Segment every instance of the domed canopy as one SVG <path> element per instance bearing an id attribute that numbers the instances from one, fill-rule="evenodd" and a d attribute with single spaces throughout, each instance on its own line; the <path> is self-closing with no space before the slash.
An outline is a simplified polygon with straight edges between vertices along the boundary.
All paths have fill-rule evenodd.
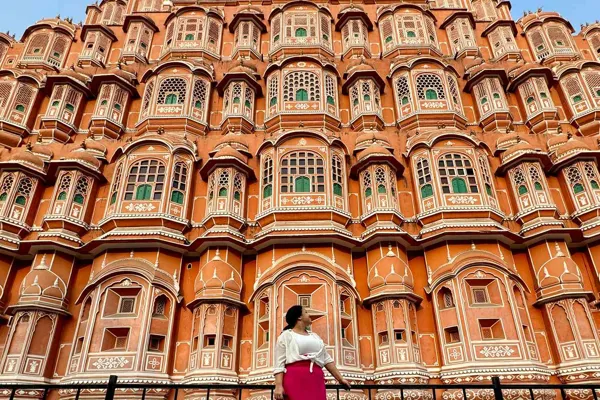
<path id="1" fill-rule="evenodd" d="M 98 159 L 90 152 L 89 152 L 84 148 L 81 148 L 70 151 L 65 157 L 61 158 L 61 160 L 75 161 L 83 164 L 90 168 L 94 169 L 94 170 L 98 171 L 102 164 L 102 162 Z"/>
<path id="2" fill-rule="evenodd" d="M 260 29 L 262 33 L 266 33 L 267 28 L 264 22 L 264 14 L 260 8 L 252 5 L 249 5 L 239 10 L 236 14 L 234 14 L 233 18 L 229 24 L 229 29 L 231 33 L 234 33 L 236 29 L 240 22 L 245 21 L 251 21 L 257 25 Z"/>
<path id="3" fill-rule="evenodd" d="M 380 92 L 383 93 L 385 87 L 385 83 L 375 68 L 363 58 L 362 58 L 357 61 L 351 61 L 348 66 L 344 74 L 345 81 L 342 87 L 343 94 L 348 94 L 350 88 L 358 78 L 369 78 L 373 79 L 379 88 Z"/>
<path id="4" fill-rule="evenodd" d="M 569 138 L 567 134 L 562 134 L 560 135 L 554 136 L 549 139 L 548 139 L 547 143 L 548 149 L 549 152 L 553 152 L 557 150 L 557 148 L 569 140 Z"/>
<path id="5" fill-rule="evenodd" d="M 195 283 L 196 302 L 204 300 L 228 300 L 235 303 L 241 302 L 241 292 L 243 284 L 240 274 L 233 266 L 223 260 L 220 256 L 218 249 L 213 258 L 201 268 Z"/>
<path id="6" fill-rule="evenodd" d="M 217 85 L 217 89 L 220 95 L 223 95 L 225 88 L 233 81 L 243 81 L 252 87 L 257 97 L 262 96 L 262 87 L 258 84 L 258 80 L 260 80 L 260 74 L 258 74 L 256 65 L 246 62 L 242 59 L 239 64 L 235 65 L 227 71 Z"/>
<path id="7" fill-rule="evenodd" d="M 520 162 L 527 161 L 539 161 L 546 168 L 550 166 L 548 155 L 532 145 L 526 140 L 515 134 L 515 139 L 509 138 L 511 144 L 506 151 L 501 154 L 502 163 L 498 169 L 498 174 L 504 174 L 509 169 Z"/>
<path id="8" fill-rule="evenodd" d="M 576 32 L 570 22 L 562 17 L 558 12 L 546 11 L 541 11 L 541 9 L 536 12 L 530 12 L 522 17 L 517 21 L 521 26 L 525 32 L 532 27 L 536 25 L 542 24 L 546 22 L 554 21 L 559 22 L 563 24 L 569 29 L 571 33 Z"/>
<path id="9" fill-rule="evenodd" d="M 201 176 L 205 179 L 207 179 L 211 172 L 218 166 L 224 166 L 233 165 L 235 168 L 244 173 L 251 179 L 255 177 L 253 169 L 249 167 L 248 163 L 249 155 L 245 154 L 244 147 L 234 145 L 234 143 L 226 142 L 220 145 L 219 145 L 210 153 L 211 157 L 202 168 L 200 172 Z"/>
<path id="10" fill-rule="evenodd" d="M 232 147 L 247 157 L 251 157 L 246 137 L 242 134 L 236 133 L 229 133 L 220 138 L 213 150 L 208 153 L 211 157 L 215 155 L 221 148 L 228 145 Z"/>
<path id="11" fill-rule="evenodd" d="M 384 133 L 376 131 L 372 131 L 361 134 L 357 137 L 354 152 L 355 155 L 359 152 L 373 145 L 377 145 L 385 148 L 389 150 L 393 149 Z"/>
<path id="12" fill-rule="evenodd" d="M 58 73 L 50 75 L 47 75 L 45 88 L 49 95 L 50 95 L 55 84 L 68 84 L 74 87 L 84 93 L 86 97 L 91 97 L 91 92 L 89 86 L 91 82 L 91 77 L 80 68 L 73 66 L 71 68 L 63 69 Z"/>
<path id="13" fill-rule="evenodd" d="M 359 162 L 364 160 L 369 157 L 378 156 L 387 157 L 392 155 L 390 151 L 386 148 L 377 144 L 373 144 L 367 148 L 363 150 L 358 154 L 357 158 Z"/>
<path id="14" fill-rule="evenodd" d="M 358 176 L 358 173 L 367 165 L 371 163 L 387 163 L 395 170 L 398 175 L 401 175 L 404 170 L 404 166 L 400 162 L 387 148 L 375 143 L 360 151 L 357 156 L 357 163 L 354 164 L 350 172 L 352 176 Z"/>
<path id="15" fill-rule="evenodd" d="M 34 154 L 32 145 L 27 147 L 28 148 L 18 150 L 9 158 L 9 162 L 20 164 L 23 167 L 30 170 L 40 174 L 44 174 L 46 165 L 43 159 L 38 154 Z"/>
<path id="16" fill-rule="evenodd" d="M 508 83 L 507 70 L 513 66 L 506 62 L 492 63 L 486 62 L 482 59 L 479 59 L 469 66 L 465 66 L 464 78 L 466 79 L 465 91 L 470 92 L 474 85 L 480 82 L 481 80 L 489 77 L 498 78 L 504 88 Z"/>
<path id="17" fill-rule="evenodd" d="M 552 146 L 553 150 L 550 153 L 550 157 L 553 163 L 553 170 L 560 168 L 567 162 L 579 157 L 600 159 L 600 151 L 593 151 L 588 144 L 584 142 L 583 138 L 576 138 L 568 133 L 566 141 L 558 142 Z"/>
<path id="18" fill-rule="evenodd" d="M 510 133 L 512 134 L 503 135 L 498 138 L 496 144 L 496 152 L 498 152 L 506 150 L 512 146 L 523 140 L 517 133 Z"/>
<path id="19" fill-rule="evenodd" d="M 337 17 L 337 21 L 335 25 L 335 30 L 340 31 L 347 22 L 347 21 L 355 19 L 360 19 L 365 25 L 368 31 L 373 31 L 373 24 L 371 20 L 366 12 L 362 6 L 356 4 L 350 3 L 352 4 L 341 7 L 340 11 Z"/>
<path id="20" fill-rule="evenodd" d="M 242 154 L 236 149 L 231 146 L 228 145 L 223 147 L 212 157 L 216 159 L 221 159 L 234 158 L 242 162 L 247 163 L 248 161 L 248 157 Z"/>
<path id="21" fill-rule="evenodd" d="M 59 17 L 53 18 L 46 18 L 38 21 L 34 24 L 28 27 L 24 32 L 21 41 L 25 42 L 28 37 L 34 32 L 41 29 L 51 29 L 68 35 L 71 39 L 75 39 L 75 34 L 78 28 L 78 26 L 74 24 L 72 20 L 68 19 L 63 19 Z"/>
<path id="22" fill-rule="evenodd" d="M 139 97 L 137 86 L 138 82 L 136 73 L 129 71 L 123 66 L 119 65 L 105 73 L 95 74 L 92 79 L 90 85 L 91 91 L 98 96 L 101 85 L 105 83 L 116 83 L 129 92 L 134 97 Z"/>
<path id="23" fill-rule="evenodd" d="M 398 256 L 392 249 L 390 244 L 387 254 L 378 261 L 375 264 L 369 271 L 368 278 L 368 284 L 370 291 L 370 297 L 364 301 L 371 302 L 383 297 L 407 297 L 418 303 L 421 299 L 414 292 L 414 280 L 413 275 L 408 265 L 402 260 Z"/>
<path id="24" fill-rule="evenodd" d="M 554 81 L 554 73 L 550 68 L 534 63 L 526 63 L 518 67 L 509 70 L 509 77 L 510 81 L 507 87 L 507 91 L 514 91 L 521 83 L 530 78 L 540 76 L 544 78 L 548 87 L 551 87 Z"/>
<path id="25" fill-rule="evenodd" d="M 12 309 L 23 309 L 27 308 L 36 309 L 45 309 L 67 314 L 66 299 L 67 288 L 65 282 L 45 264 L 45 256 L 43 256 L 39 265 L 33 267 L 25 277 L 21 285 L 20 292 L 20 296 L 18 302 Z"/>

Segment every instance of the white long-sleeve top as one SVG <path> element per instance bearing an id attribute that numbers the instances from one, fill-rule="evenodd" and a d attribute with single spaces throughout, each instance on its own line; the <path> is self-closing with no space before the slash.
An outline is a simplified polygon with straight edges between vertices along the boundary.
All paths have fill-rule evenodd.
<path id="1" fill-rule="evenodd" d="M 320 344 L 320 350 L 316 352 L 304 354 L 300 354 L 298 344 L 294 336 L 296 334 L 290 330 L 286 330 L 279 336 L 275 350 L 275 361 L 273 374 L 277 374 L 286 371 L 285 365 L 300 361 L 311 361 L 311 373 L 312 371 L 312 365 L 317 364 L 320 368 L 334 361 L 333 359 L 326 350 L 325 344 L 317 334 L 311 332 L 309 335 L 317 340 Z"/>

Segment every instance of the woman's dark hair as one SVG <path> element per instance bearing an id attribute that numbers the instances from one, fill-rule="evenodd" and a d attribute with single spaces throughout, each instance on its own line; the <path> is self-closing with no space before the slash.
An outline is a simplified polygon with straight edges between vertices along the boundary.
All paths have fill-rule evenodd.
<path id="1" fill-rule="evenodd" d="M 287 325 L 284 329 L 284 331 L 293 329 L 298 321 L 298 320 L 302 315 L 303 311 L 303 307 L 299 305 L 294 305 L 288 309 L 285 319 L 286 319 Z"/>

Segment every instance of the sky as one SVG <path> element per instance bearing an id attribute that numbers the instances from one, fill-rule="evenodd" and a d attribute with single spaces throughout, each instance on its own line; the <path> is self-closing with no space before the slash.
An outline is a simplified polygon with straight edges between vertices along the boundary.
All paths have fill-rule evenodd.
<path id="1" fill-rule="evenodd" d="M 1 7 L 0 16 L 0 32 L 10 31 L 20 39 L 24 29 L 43 17 L 53 17 L 59 14 L 63 17 L 71 17 L 75 23 L 84 20 L 86 6 L 94 2 L 92 0 L 0 0 Z M 600 0 L 512 0 L 512 13 L 515 20 L 522 16 L 524 10 L 536 10 L 540 7 L 547 11 L 557 11 L 572 23 L 578 33 L 580 29 L 580 24 L 587 22 L 593 22 L 600 18 Z"/>

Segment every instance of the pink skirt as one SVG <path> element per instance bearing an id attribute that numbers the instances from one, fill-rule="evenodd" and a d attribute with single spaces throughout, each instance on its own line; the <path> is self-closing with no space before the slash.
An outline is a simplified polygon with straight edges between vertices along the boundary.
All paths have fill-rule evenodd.
<path id="1" fill-rule="evenodd" d="M 283 387 L 287 400 L 326 400 L 325 378 L 322 368 L 315 364 L 312 373 L 310 371 L 310 361 L 301 361 L 286 365 L 286 371 L 283 377 Z"/>

